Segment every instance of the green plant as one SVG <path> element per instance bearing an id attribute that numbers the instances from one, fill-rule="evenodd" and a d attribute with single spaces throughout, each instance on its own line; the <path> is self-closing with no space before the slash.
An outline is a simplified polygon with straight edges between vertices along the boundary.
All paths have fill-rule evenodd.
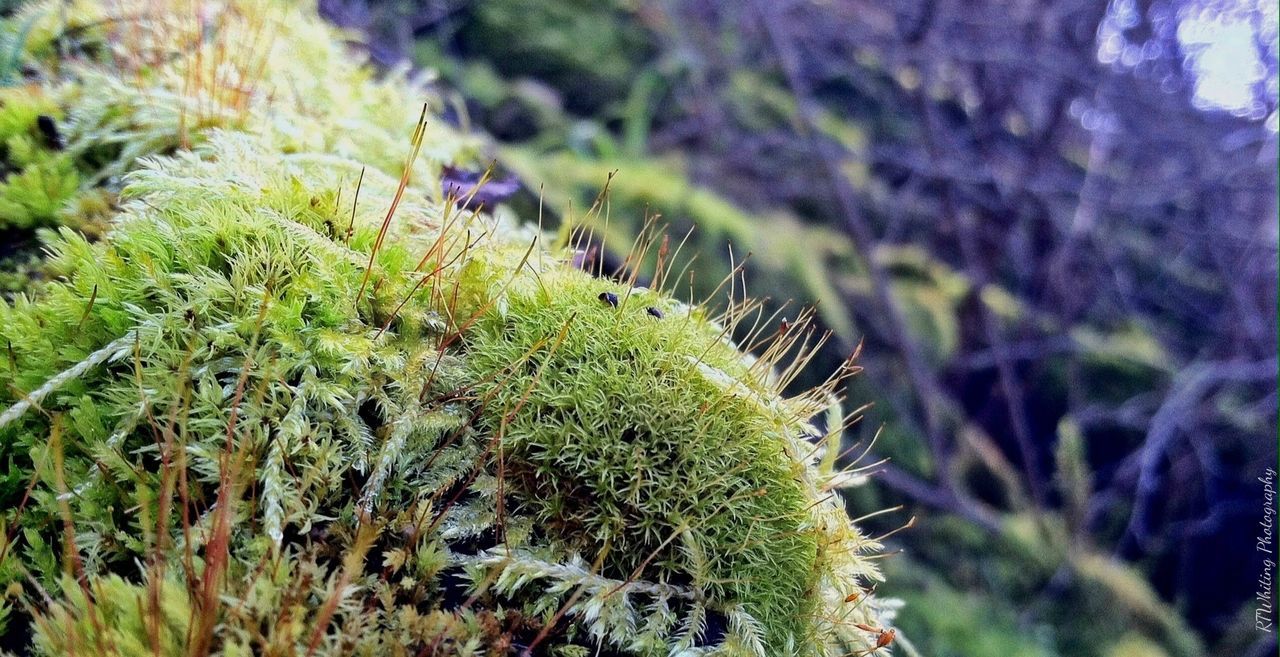
<path id="1" fill-rule="evenodd" d="M 880 604 L 866 589 L 878 574 L 864 554 L 879 547 L 850 524 L 833 492 L 843 480 L 826 445 L 838 422 L 837 376 L 801 397 L 782 399 L 779 392 L 806 360 L 804 320 L 782 332 L 756 361 L 723 337 L 752 313 L 747 303 L 715 319 L 662 293 L 597 279 L 571 266 L 572 251 L 502 213 L 465 212 L 439 193 L 439 167 L 473 160 L 475 147 L 420 106 L 423 89 L 397 76 L 375 81 L 313 17 L 273 3 L 240 2 L 192 27 L 179 8 L 132 13 L 118 2 L 87 10 L 102 31 L 120 30 L 164 50 L 161 57 L 102 34 L 104 48 L 66 62 L 42 47 L 25 53 L 51 103 L 68 119 L 63 151 L 80 173 L 70 207 L 106 209 L 111 228 L 99 241 L 65 221 L 47 241 L 49 281 L 0 307 L 2 405 L 0 412 L 0 587 L 21 587 L 20 607 L 0 615 L 0 638 L 44 654 L 596 654 L 836 655 L 870 648 Z M 34 9 L 37 43 L 62 43 L 69 23 Z M 807 420 L 822 411 L 837 417 L 825 439 Z"/>

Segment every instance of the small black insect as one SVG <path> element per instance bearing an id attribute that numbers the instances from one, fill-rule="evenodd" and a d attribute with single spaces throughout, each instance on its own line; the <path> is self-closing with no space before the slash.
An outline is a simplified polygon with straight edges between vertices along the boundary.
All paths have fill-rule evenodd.
<path id="1" fill-rule="evenodd" d="M 618 305 L 618 298 L 616 294 L 607 291 L 599 294 L 597 298 L 601 301 L 609 305 L 615 309 Z"/>
<path id="2" fill-rule="evenodd" d="M 663 319 L 664 315 L 660 309 L 651 306 L 646 309 L 647 314 L 654 317 L 658 319 Z"/>
<path id="3" fill-rule="evenodd" d="M 55 150 L 61 150 L 65 148 L 65 144 L 53 117 L 46 115 L 38 115 L 36 123 L 38 129 L 44 137 L 49 147 Z"/>

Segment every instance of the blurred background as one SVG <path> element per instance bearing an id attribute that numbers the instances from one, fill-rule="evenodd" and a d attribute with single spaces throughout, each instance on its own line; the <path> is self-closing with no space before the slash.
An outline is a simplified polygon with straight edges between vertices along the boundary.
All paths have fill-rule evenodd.
<path id="1" fill-rule="evenodd" d="M 903 510 L 863 521 L 872 534 L 888 532 L 917 517 L 915 527 L 892 535 L 881 594 L 906 601 L 896 622 L 925 657 L 1259 657 L 1276 654 L 1275 634 L 1253 628 L 1261 560 L 1253 545 L 1263 507 L 1261 477 L 1277 460 L 1277 7 L 1274 0 L 740 0 L 421 0 L 321 0 L 322 11 L 380 64 L 436 71 L 451 121 L 490 137 L 500 173 L 524 184 L 510 203 L 552 227 L 572 208 L 586 208 L 612 173 L 608 226 L 595 226 L 606 260 L 625 252 L 648 216 L 658 215 L 676 237 L 691 228 L 695 293 L 705 297 L 748 251 L 745 279 L 752 295 L 813 305 L 833 337 L 797 388 L 823 380 L 860 341 L 866 343 L 849 399 L 874 405 L 846 436 L 847 445 L 881 434 L 863 464 L 890 459 L 849 496 L 853 517 L 902 504 Z"/>

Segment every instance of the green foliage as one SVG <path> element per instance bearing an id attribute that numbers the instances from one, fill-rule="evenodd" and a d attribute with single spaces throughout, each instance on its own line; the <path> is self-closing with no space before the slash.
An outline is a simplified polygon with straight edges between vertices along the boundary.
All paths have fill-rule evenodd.
<path id="1" fill-rule="evenodd" d="M 1166 657 L 1167 653 L 1156 644 L 1136 634 L 1130 634 L 1109 648 L 1105 657 Z"/>
<path id="2" fill-rule="evenodd" d="M 901 618 L 901 628 L 916 642 L 921 653 L 935 657 L 974 657 L 992 655 L 1007 657 L 1056 657 L 1056 652 L 1048 646 L 1050 637 L 1029 635 L 1018 623 L 1017 609 L 1006 601 L 974 592 L 958 590 L 939 578 L 929 576 L 916 564 L 909 564 L 903 571 L 916 570 L 915 575 L 904 571 L 901 577 L 911 580 L 912 587 L 904 599 L 913 612 Z"/>
<path id="3" fill-rule="evenodd" d="M 910 247 L 885 247 L 874 254 L 894 282 L 894 291 L 913 335 L 917 335 L 934 365 L 940 365 L 954 355 L 960 340 L 959 309 L 971 289 L 970 281 L 947 266 L 931 258 L 922 250 Z M 870 296 L 870 281 L 859 280 L 856 286 L 865 295 Z"/>
<path id="4" fill-rule="evenodd" d="M 209 500 L 220 480 L 215 436 L 230 420 L 228 378 L 241 371 L 261 398 L 236 410 L 246 443 L 257 453 L 263 509 L 259 530 L 278 545 L 285 523 L 305 525 L 340 492 L 329 488 L 344 470 L 367 470 L 377 454 L 368 431 L 350 420 L 367 400 L 396 415 L 416 400 L 407 382 L 384 387 L 420 369 L 424 346 L 377 344 L 353 312 L 364 258 L 316 231 L 333 230 L 337 177 L 328 189 L 303 186 L 298 168 L 279 162 L 277 171 L 258 179 L 226 177 L 228 171 L 269 160 L 244 141 L 228 140 L 217 153 L 218 167 L 189 157 L 166 169 L 139 172 L 128 194 L 147 201 L 122 216 L 109 244 L 100 249 L 68 230 L 54 247 L 53 269 L 73 274 L 69 282 L 50 284 L 38 303 L 21 298 L 0 312 L 11 360 L 0 368 L 13 390 L 35 397 L 62 373 L 90 360 L 107 361 L 53 392 L 43 403 L 45 410 L 67 409 L 65 475 L 86 482 L 78 497 L 78 538 L 82 547 L 110 564 L 143 557 L 149 546 L 141 540 L 153 530 L 122 510 L 152 503 L 163 488 L 164 471 L 137 470 L 130 456 L 154 443 L 145 425 L 181 408 L 186 428 L 205 432 L 210 444 L 187 447 L 195 473 L 188 495 Z M 32 468 L 53 488 L 47 420 L 29 414 L 7 428 L 6 455 L 12 464 Z M 406 248 L 397 246 L 383 250 L 379 263 L 385 283 L 364 309 L 368 323 L 389 312 L 392 296 L 406 291 Z M 35 526 L 58 517 L 52 495 L 37 489 L 25 518 Z M 401 316 L 397 336 L 416 343 L 422 316 L 413 310 Z M 287 453 L 290 465 L 310 475 L 284 484 L 280 461 Z M 373 242 L 366 226 L 351 240 L 356 247 Z M 9 491 L 8 502 L 16 506 L 21 491 Z"/>
<path id="5" fill-rule="evenodd" d="M 740 604 L 761 623 L 769 654 L 783 654 L 787 645 L 813 642 L 805 635 L 816 610 L 808 593 L 816 584 L 821 535 L 809 515 L 801 453 L 813 449 L 795 437 L 800 429 L 791 410 L 774 406 L 772 391 L 754 378 L 738 353 L 718 340 L 717 330 L 668 299 L 646 290 L 627 291 L 577 272 L 560 271 L 541 276 L 535 284 L 509 294 L 503 307 L 484 314 L 469 337 L 467 364 L 494 413 L 482 421 L 483 430 L 502 434 L 514 486 L 527 491 L 526 513 L 555 541 L 581 553 L 607 555 L 601 572 L 618 578 L 662 572 L 662 580 L 688 582 L 714 599 Z M 529 364 L 502 378 L 504 370 L 523 360 Z M 620 299 L 617 308 L 599 298 L 608 293 Z"/>
<path id="6" fill-rule="evenodd" d="M 67 162 L 55 233 L 46 236 L 48 281 L 0 305 L 0 587 L 20 590 L 21 607 L 0 607 L 0 638 L 48 655 L 249 654 L 379 655 L 548 653 L 552 654 L 839 655 L 869 647 L 868 633 L 853 624 L 879 623 L 880 603 L 865 590 L 879 575 L 864 553 L 879 547 L 851 526 L 831 488 L 838 481 L 807 418 L 832 406 L 829 388 L 782 400 L 771 360 L 753 361 L 724 339 L 721 325 L 661 292 L 623 289 L 573 269 L 564 250 L 542 247 L 536 229 L 517 225 L 505 213 L 466 215 L 439 197 L 438 168 L 474 157 L 472 144 L 421 108 L 422 89 L 396 76 L 376 82 L 315 19 L 279 5 L 244 2 L 211 17 L 192 44 L 133 70 L 138 53 L 122 43 L 73 63 L 56 57 L 65 29 L 104 9 L 92 5 L 66 22 L 37 20 L 27 58 L 40 67 L 41 95 L 0 112 L 22 172 L 10 185 L 25 209 L 43 198 L 24 177 L 49 162 Z M 65 149 L 23 150 L 31 116 L 56 109 L 66 120 Z M 134 28 L 146 43 L 187 43 L 183 19 L 152 8 Z M 245 54 L 236 39 L 269 23 L 276 37 Z M 110 218 L 102 238 L 73 217 Z M 218 54 L 229 69 L 202 70 Z M 0 205 L 0 216 L 16 222 L 19 212 Z"/>
<path id="7" fill-rule="evenodd" d="M 622 97 L 630 86 L 639 65 L 652 51 L 651 38 L 647 31 L 631 22 L 619 20 L 620 15 L 635 11 L 620 1 L 598 2 L 590 0 L 551 3 L 534 0 L 492 0 L 478 3 L 473 10 L 475 14 L 460 37 L 467 50 L 498 62 L 505 75 L 535 75 L 552 79 L 558 88 L 565 90 L 570 104 L 582 109 L 596 109 L 614 98 Z"/>
<path id="8" fill-rule="evenodd" d="M 50 137 L 42 133 L 38 125 L 41 120 L 53 123 L 61 114 L 55 103 L 37 88 L 19 88 L 0 91 L 0 172 L 5 172 L 0 187 L 0 229 L 27 229 L 54 224 L 63 208 L 79 188 L 80 179 L 73 161 L 58 151 L 58 145 L 50 143 Z"/>
<path id="9" fill-rule="evenodd" d="M 167 581 L 150 590 L 146 587 L 131 584 L 114 574 L 103 578 L 96 578 L 83 590 L 70 578 L 62 584 L 67 597 L 52 610 L 49 616 L 41 620 L 36 646 L 43 654 L 72 654 L 115 655 L 122 657 L 143 657 L 149 655 L 182 655 L 192 611 L 183 586 L 173 581 Z"/>
<path id="10" fill-rule="evenodd" d="M 59 119 L 60 110 L 37 86 L 0 91 L 0 142 L 3 146 L 3 158 L 10 168 L 21 168 L 40 160 L 47 153 L 48 145 L 37 127 L 38 116 L 44 115 Z"/>
<path id="11" fill-rule="evenodd" d="M 62 209 L 79 188 L 79 178 L 72 163 L 65 158 L 55 158 L 42 162 L 34 163 L 7 178 L 0 188 L 0 215 L 10 227 L 24 229 L 54 223 Z"/>
<path id="12" fill-rule="evenodd" d="M 922 536 L 918 548 L 906 561 L 890 565 L 886 576 L 902 593 L 906 608 L 894 622 L 916 643 L 922 654 L 944 656 L 1003 654 L 1035 656 L 1147 654 L 1189 657 L 1206 654 L 1204 646 L 1170 606 L 1161 601 L 1135 568 L 1116 562 L 1087 543 L 1070 525 L 1070 517 L 1030 512 L 1013 516 L 994 535 L 950 517 L 926 517 L 917 530 Z M 1064 496 L 1081 483 L 1066 474 L 1060 482 Z M 925 565 L 944 560 L 954 566 L 940 574 Z M 1059 458 L 1075 459 L 1069 452 L 1078 447 L 1066 446 Z M 1064 428 L 1064 441 L 1073 442 L 1070 428 Z M 1088 631 L 1081 629 L 1080 618 L 1089 618 Z"/>

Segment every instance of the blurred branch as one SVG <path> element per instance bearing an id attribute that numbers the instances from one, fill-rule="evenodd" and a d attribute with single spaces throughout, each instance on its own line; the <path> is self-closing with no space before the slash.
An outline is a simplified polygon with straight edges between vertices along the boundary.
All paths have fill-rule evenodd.
<path id="1" fill-rule="evenodd" d="M 1040 509 L 1046 503 L 1045 483 L 1040 471 L 1039 458 L 1026 415 L 1026 406 L 1021 387 L 1016 379 L 1008 352 L 1007 342 L 986 303 L 978 303 L 980 323 L 994 355 L 999 384 L 1019 449 L 1022 465 L 1035 506 Z M 949 183 L 942 186 L 942 206 L 956 231 L 966 271 L 974 287 L 980 291 L 990 283 L 986 269 L 979 264 L 981 258 L 975 236 L 977 229 L 971 213 L 956 208 L 954 189 Z M 945 161 L 951 153 L 943 151 L 939 122 L 934 104 L 925 96 L 931 81 L 929 71 L 917 97 L 923 119 L 922 126 L 927 146 L 934 161 Z"/>
<path id="2" fill-rule="evenodd" d="M 761 22 L 777 54 L 789 87 L 796 101 L 801 131 L 813 155 L 821 161 L 833 193 L 843 213 L 844 222 L 857 256 L 867 269 L 876 299 L 884 313 L 889 333 L 904 361 L 910 383 L 923 415 L 930 448 L 942 480 L 952 499 L 956 498 L 958 488 L 948 466 L 950 448 L 939 418 L 937 405 L 944 393 L 925 363 L 919 346 L 913 338 L 897 301 L 893 295 L 887 273 L 873 255 L 876 240 L 869 225 L 862 217 L 855 194 L 844 175 L 841 166 L 845 154 L 825 140 L 817 138 L 820 107 L 812 97 L 810 88 L 801 72 L 798 56 L 785 29 L 790 23 L 785 19 L 779 3 L 772 0 L 756 0 L 755 4 Z"/>
<path id="3" fill-rule="evenodd" d="M 899 468 L 890 464 L 885 464 L 874 474 L 874 480 L 924 505 L 962 517 L 994 535 L 1001 530 L 1001 522 L 999 516 L 986 506 L 971 499 L 957 495 L 953 489 L 929 484 Z"/>
<path id="4" fill-rule="evenodd" d="M 1140 546 L 1150 539 L 1148 517 L 1155 497 L 1160 491 L 1160 465 L 1167 455 L 1180 427 L 1191 411 L 1191 407 L 1202 399 L 1214 385 L 1231 382 L 1275 381 L 1280 363 L 1275 358 L 1254 362 L 1214 362 L 1193 364 L 1176 378 L 1171 391 L 1152 418 L 1146 438 L 1138 454 L 1139 477 L 1136 487 L 1134 505 L 1124 534 L 1118 544 L 1117 551 L 1122 550 L 1131 536 Z"/>

